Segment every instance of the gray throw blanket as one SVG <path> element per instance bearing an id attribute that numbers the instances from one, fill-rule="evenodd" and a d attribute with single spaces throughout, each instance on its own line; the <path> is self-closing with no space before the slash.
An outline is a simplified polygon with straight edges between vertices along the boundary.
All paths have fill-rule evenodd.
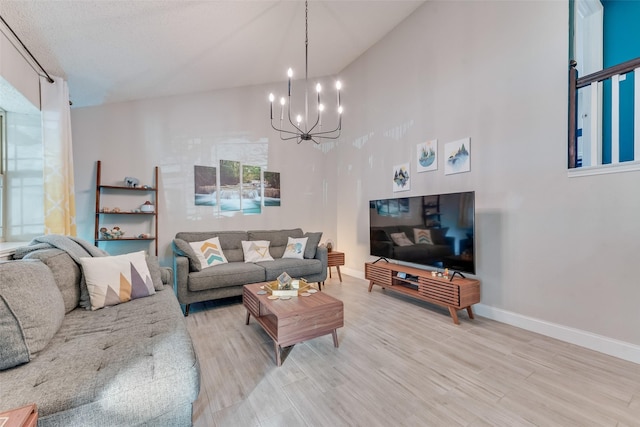
<path id="1" fill-rule="evenodd" d="M 56 248 L 67 252 L 74 261 L 80 265 L 80 257 L 92 257 L 109 256 L 107 252 L 95 246 L 84 240 L 74 237 L 59 235 L 45 235 L 35 238 L 26 246 L 20 247 L 15 249 L 14 259 L 21 259 L 29 253 L 38 250 Z"/>
<path id="2" fill-rule="evenodd" d="M 21 259 L 31 252 L 43 249 L 51 249 L 56 248 L 66 252 L 78 265 L 81 271 L 80 284 L 80 300 L 79 305 L 87 310 L 90 309 L 90 297 L 87 288 L 84 275 L 81 267 L 80 258 L 85 257 L 95 257 L 110 256 L 107 252 L 95 246 L 84 240 L 74 237 L 59 235 L 45 235 L 33 239 L 27 246 L 16 248 L 13 257 L 15 259 Z"/>

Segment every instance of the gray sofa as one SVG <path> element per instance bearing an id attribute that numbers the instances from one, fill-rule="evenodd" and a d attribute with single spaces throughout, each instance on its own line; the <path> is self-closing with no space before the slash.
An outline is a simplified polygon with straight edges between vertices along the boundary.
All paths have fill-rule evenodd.
<path id="1" fill-rule="evenodd" d="M 212 300 L 242 295 L 242 289 L 245 284 L 275 280 L 283 272 L 287 272 L 291 277 L 304 279 L 311 283 L 315 282 L 322 284 L 327 278 L 327 249 L 319 245 L 322 232 L 305 233 L 299 228 L 294 229 L 274 230 L 187 232 L 178 232 L 173 242 L 175 275 L 174 284 L 179 302 L 185 305 L 185 316 L 188 316 L 190 303 Z M 203 269 L 188 243 L 204 241 L 218 236 L 223 251 L 228 263 Z M 269 251 L 274 260 L 251 263 L 245 263 L 242 245 L 242 241 L 255 241 L 265 240 L 270 242 Z M 282 258 L 289 239 L 308 237 L 303 259 Z"/>
<path id="2" fill-rule="evenodd" d="M 156 293 L 146 297 L 92 311 L 86 309 L 88 294 L 78 264 L 64 251 L 57 249 L 45 249 L 31 252 L 21 260 L 0 262 L 0 365 L 0 412 L 35 402 L 38 408 L 40 426 L 187 426 L 192 424 L 192 404 L 199 393 L 199 365 L 179 305 L 171 288 L 171 269 L 161 269 L 154 260 L 147 259 Z M 14 331 L 19 322 L 27 355 L 21 354 Z M 16 314 L 17 322 L 11 323 L 11 314 Z"/>

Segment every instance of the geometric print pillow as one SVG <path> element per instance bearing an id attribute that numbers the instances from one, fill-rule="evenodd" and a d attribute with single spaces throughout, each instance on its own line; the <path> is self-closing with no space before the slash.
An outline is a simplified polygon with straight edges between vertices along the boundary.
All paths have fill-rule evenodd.
<path id="1" fill-rule="evenodd" d="M 272 261 L 273 259 L 269 252 L 270 241 L 262 240 L 257 240 L 253 241 L 241 241 L 243 249 L 244 261 L 246 263 L 250 263 L 264 261 Z"/>
<path id="2" fill-rule="evenodd" d="M 140 298 L 155 294 L 154 284 L 146 262 L 146 256 L 144 251 L 121 255 L 100 257 L 86 257 L 80 258 L 83 273 L 89 293 L 92 310 L 127 302 L 133 299 Z"/>
<path id="3" fill-rule="evenodd" d="M 434 244 L 433 239 L 431 234 L 431 230 L 421 229 L 414 228 L 414 241 L 418 244 L 422 243 L 423 244 L 428 244 L 432 245 Z"/>
<path id="4" fill-rule="evenodd" d="M 296 238 L 288 237 L 288 242 L 284 252 L 282 258 L 290 258 L 303 259 L 308 237 L 300 238 Z"/>
<path id="5" fill-rule="evenodd" d="M 224 264 L 228 262 L 222 250 L 218 236 L 204 241 L 196 242 L 190 242 L 189 244 L 194 251 L 200 263 L 202 269 L 221 264 Z"/>

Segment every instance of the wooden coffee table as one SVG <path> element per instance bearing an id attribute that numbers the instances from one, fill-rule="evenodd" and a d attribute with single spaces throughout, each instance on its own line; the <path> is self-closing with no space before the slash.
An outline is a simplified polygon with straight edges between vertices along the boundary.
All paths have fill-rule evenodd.
<path id="1" fill-rule="evenodd" d="M 274 341 L 277 366 L 282 365 L 281 354 L 282 348 L 328 334 L 332 334 L 334 347 L 338 348 L 337 328 L 344 327 L 343 303 L 323 292 L 317 292 L 308 296 L 291 297 L 287 300 L 278 299 L 274 300 L 267 299 L 269 294 L 259 295 L 258 292 L 265 283 L 244 285 L 243 296 L 243 304 L 247 310 L 246 322 L 248 326 L 251 314 Z"/>

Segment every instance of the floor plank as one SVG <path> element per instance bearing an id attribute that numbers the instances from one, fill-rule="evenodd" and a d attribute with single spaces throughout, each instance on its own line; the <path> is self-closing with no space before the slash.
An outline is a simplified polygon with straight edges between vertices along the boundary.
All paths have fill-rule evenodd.
<path id="1" fill-rule="evenodd" d="M 367 292 L 368 282 L 343 274 L 343 282 L 329 278 L 323 291 L 343 301 L 345 309 L 345 327 L 338 330 L 340 348 L 335 348 L 330 334 L 294 346 L 278 368 L 275 363 L 273 342 L 255 321 L 245 326 L 245 311 L 239 298 L 191 305 L 191 313 L 186 319 L 201 366 L 201 390 L 193 412 L 194 426 L 374 426 L 403 425 L 491 426 L 640 426 L 640 367 L 635 364 L 477 316 L 473 321 L 463 312 L 459 313 L 460 325 L 454 325 L 447 310 L 375 287 L 371 293 Z"/>

